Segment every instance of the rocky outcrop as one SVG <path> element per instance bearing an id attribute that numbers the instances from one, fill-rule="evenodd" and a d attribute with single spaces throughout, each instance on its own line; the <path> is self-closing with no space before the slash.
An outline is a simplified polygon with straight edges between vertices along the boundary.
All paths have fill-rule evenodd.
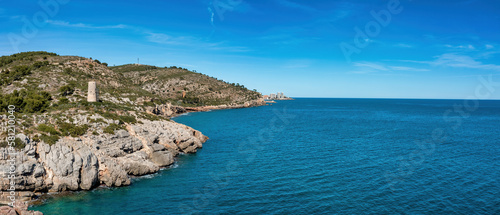
<path id="1" fill-rule="evenodd" d="M 175 106 L 170 103 L 154 106 L 156 107 L 147 107 L 146 112 L 150 114 L 159 115 L 166 117 L 173 117 L 184 113 L 191 112 L 203 112 L 212 110 L 227 109 L 247 108 L 248 107 L 262 106 L 266 105 L 266 101 L 261 98 L 259 99 L 251 100 L 243 103 L 243 104 L 218 105 L 212 106 L 188 107 Z"/>
<path id="2" fill-rule="evenodd" d="M 89 190 L 100 185 L 113 186 L 126 186 L 130 184 L 130 176 L 139 176 L 154 173 L 165 167 L 174 163 L 174 157 L 181 153 L 195 153 L 208 138 L 199 132 L 187 126 L 169 121 L 151 121 L 142 119 L 142 124 L 127 125 L 125 130 L 116 131 L 115 134 L 87 135 L 75 138 L 71 137 L 63 137 L 51 146 L 43 142 L 37 143 L 27 141 L 26 147 L 17 153 L 16 157 L 15 184 L 17 199 L 21 201 L 28 201 L 39 193 L 84 190 Z M 0 148 L 0 174 L 5 174 L 10 165 L 8 161 L 10 156 L 5 148 Z M 9 189 L 10 181 L 5 177 L 1 177 L 0 182 L 2 192 Z M 0 203 L 6 204 L 10 202 L 6 195 L 0 195 Z"/>
<path id="3" fill-rule="evenodd" d="M 29 211 L 28 209 L 28 205 L 23 202 L 16 202 L 15 206 L 14 207 L 6 206 L 1 206 L 0 209 L 0 215 L 43 215 L 43 213 L 38 211 Z"/>
<path id="4" fill-rule="evenodd" d="M 146 112 L 152 114 L 159 115 L 167 117 L 170 117 L 184 113 L 188 112 L 187 111 L 184 107 L 178 106 L 174 106 L 170 103 L 166 103 L 168 104 L 157 105 L 156 107 L 148 107 L 146 108 Z"/>
<path id="5" fill-rule="evenodd" d="M 79 138 L 73 138 L 67 137 L 51 146 L 44 143 L 39 144 L 37 152 L 39 156 L 39 162 L 43 165 L 44 169 L 39 176 L 44 176 L 43 172 L 47 173 L 44 179 L 47 183 L 50 192 L 57 192 L 69 190 L 88 190 L 97 186 L 99 182 L 98 177 L 98 158 L 91 150 L 89 146 L 85 145 L 83 141 Z"/>
<path id="6" fill-rule="evenodd" d="M 266 105 L 266 101 L 264 99 L 260 98 L 259 99 L 247 101 L 242 104 L 221 105 L 213 106 L 190 107 L 188 107 L 184 108 L 189 112 L 201 112 L 213 110 L 228 109 L 248 108 L 249 107 L 263 106 Z"/>

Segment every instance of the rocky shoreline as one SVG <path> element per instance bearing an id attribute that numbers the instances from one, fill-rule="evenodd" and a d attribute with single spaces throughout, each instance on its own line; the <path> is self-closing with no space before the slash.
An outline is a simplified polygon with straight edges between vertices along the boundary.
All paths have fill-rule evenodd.
<path id="1" fill-rule="evenodd" d="M 237 104 L 209 106 L 192 107 L 188 107 L 176 106 L 169 103 L 162 105 L 158 105 L 155 107 L 151 107 L 146 110 L 148 113 L 162 116 L 172 118 L 170 117 L 175 117 L 186 113 L 193 112 L 204 112 L 212 110 L 235 109 L 253 107 L 266 105 L 266 101 L 263 99 L 257 99 L 246 102 L 242 104 Z"/>
<path id="2" fill-rule="evenodd" d="M 126 125 L 126 129 L 119 130 L 112 134 L 103 133 L 99 135 L 86 134 L 79 137 L 63 137 L 54 144 L 50 145 L 43 142 L 35 142 L 24 136 L 26 147 L 18 151 L 15 161 L 16 166 L 15 177 L 16 202 L 32 202 L 47 193 L 56 193 L 70 191 L 90 190 L 100 186 L 117 187 L 131 185 L 130 177 L 141 176 L 156 173 L 162 168 L 170 166 L 175 162 L 174 158 L 180 154 L 195 153 L 209 139 L 199 131 L 187 126 L 171 121 L 164 120 L 152 121 L 141 118 L 140 123 Z M 264 100 L 260 99 L 240 104 L 187 108 L 168 104 L 149 109 L 148 113 L 170 117 L 174 117 L 184 113 L 222 109 L 242 108 L 265 105 Z M 3 176 L 0 180 L 0 187 L 3 192 L 0 195 L 0 204 L 8 204 L 12 202 L 9 198 L 10 179 Z M 5 176 L 10 165 L 10 156 L 6 148 L 0 148 L 0 172 Z M 0 214 L 16 214 L 14 210 L 0 209 Z M 35 214 L 35 212 L 28 212 L 24 209 L 18 209 L 17 214 Z"/>

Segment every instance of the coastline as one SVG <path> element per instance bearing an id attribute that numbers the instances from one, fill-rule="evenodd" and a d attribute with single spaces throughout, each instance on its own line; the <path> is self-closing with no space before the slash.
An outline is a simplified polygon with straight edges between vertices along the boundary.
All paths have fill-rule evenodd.
<path id="1" fill-rule="evenodd" d="M 29 139 L 26 149 L 22 149 L 19 153 L 27 156 L 21 156 L 17 162 L 22 167 L 15 171 L 20 183 L 16 183 L 16 202 L 25 202 L 29 204 L 22 208 L 27 209 L 29 205 L 38 204 L 47 195 L 70 195 L 75 191 L 89 191 L 97 188 L 108 187 L 119 187 L 131 185 L 131 179 L 155 174 L 162 169 L 168 168 L 175 164 L 179 154 L 187 154 L 196 153 L 209 138 L 191 127 L 172 121 L 152 121 L 141 119 L 142 124 L 126 125 L 126 129 L 117 131 L 115 135 L 103 134 L 99 136 L 87 135 L 79 137 L 64 137 L 52 146 L 42 142 L 36 143 Z M 261 98 L 241 104 L 206 106 L 191 108 L 185 108 L 185 112 L 171 114 L 170 118 L 193 112 L 202 112 L 214 110 L 246 108 L 267 105 Z M 0 203 L 8 205 L 9 201 L 4 192 L 0 197 Z M 5 159 L 0 159 L 0 167 L 5 165 Z M 6 158 L 6 151 L 1 151 L 2 158 Z M 7 190 L 4 182 L 1 190 Z M 180 108 L 172 106 L 172 110 Z"/>

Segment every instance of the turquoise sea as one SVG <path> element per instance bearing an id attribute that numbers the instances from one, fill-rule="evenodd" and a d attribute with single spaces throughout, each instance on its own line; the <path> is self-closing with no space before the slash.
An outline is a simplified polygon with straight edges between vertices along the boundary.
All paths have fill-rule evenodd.
<path id="1" fill-rule="evenodd" d="M 297 99 L 293 101 L 279 101 L 271 106 L 188 114 L 174 119 L 201 131 L 211 138 L 197 154 L 180 156 L 174 166 L 149 177 L 134 179 L 132 186 L 121 188 L 101 188 L 88 192 L 79 192 L 69 196 L 49 198 L 44 204 L 30 209 L 43 211 L 46 215 L 60 214 L 273 214 L 500 214 L 500 101 L 424 100 L 378 99 Z"/>

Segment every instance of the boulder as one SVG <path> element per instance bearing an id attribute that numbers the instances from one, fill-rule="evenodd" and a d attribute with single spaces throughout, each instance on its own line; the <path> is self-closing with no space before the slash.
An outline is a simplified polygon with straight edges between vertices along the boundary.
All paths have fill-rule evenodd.
<path id="1" fill-rule="evenodd" d="M 143 151 L 141 151 L 122 157 L 118 158 L 119 163 L 121 164 L 123 168 L 129 175 L 140 176 L 155 173 L 159 170 L 159 166 L 155 164 L 147 159 L 148 157 L 147 153 Z"/>
<path id="2" fill-rule="evenodd" d="M 151 160 L 156 164 L 161 167 L 167 166 L 172 164 L 174 161 L 173 155 L 168 151 L 157 151 L 153 153 L 152 156 Z"/>
<path id="3" fill-rule="evenodd" d="M 114 187 L 113 186 L 117 187 L 130 185 L 130 180 L 128 176 L 126 171 L 123 169 L 121 165 L 117 163 L 115 159 L 113 159 L 105 157 L 101 157 L 100 161 L 99 170 L 99 175 L 100 183 L 110 187 Z"/>
<path id="4" fill-rule="evenodd" d="M 3 215 L 17 215 L 17 213 L 15 209 L 9 206 L 4 206 L 0 207 L 0 214 Z"/>

